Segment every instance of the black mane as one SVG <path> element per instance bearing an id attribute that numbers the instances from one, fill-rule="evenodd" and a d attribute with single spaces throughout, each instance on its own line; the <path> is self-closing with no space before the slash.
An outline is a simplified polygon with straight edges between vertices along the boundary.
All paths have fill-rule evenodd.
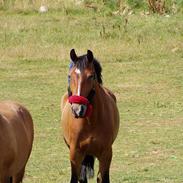
<path id="1" fill-rule="evenodd" d="M 89 61 L 88 60 L 86 55 L 81 55 L 83 56 L 79 56 L 77 59 L 77 62 L 75 64 L 76 67 L 82 71 L 83 70 L 87 67 Z M 97 80 L 99 84 L 102 84 L 102 76 L 101 71 L 102 73 L 102 68 L 99 62 L 94 58 L 93 61 L 93 63 L 96 75 L 97 75 Z"/>

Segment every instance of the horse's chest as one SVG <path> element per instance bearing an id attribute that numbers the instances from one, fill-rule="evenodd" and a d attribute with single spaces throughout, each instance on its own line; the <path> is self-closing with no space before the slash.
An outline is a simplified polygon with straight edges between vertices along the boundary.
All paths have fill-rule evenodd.
<path id="1" fill-rule="evenodd" d="M 103 145 L 101 141 L 95 137 L 91 136 L 92 137 L 89 137 L 81 141 L 80 140 L 79 146 L 81 147 L 79 147 L 81 151 L 86 153 L 88 154 L 92 154 L 96 156 L 102 151 L 103 147 Z"/>

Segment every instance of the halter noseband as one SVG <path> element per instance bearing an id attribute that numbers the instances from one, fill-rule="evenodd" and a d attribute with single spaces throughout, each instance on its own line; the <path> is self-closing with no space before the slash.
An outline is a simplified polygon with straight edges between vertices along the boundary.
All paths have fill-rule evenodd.
<path id="1" fill-rule="evenodd" d="M 86 105 L 87 109 L 86 108 L 86 112 L 84 116 L 85 117 L 90 117 L 92 113 L 93 107 L 91 103 L 90 103 L 88 99 L 82 96 L 78 96 L 75 95 L 71 96 L 68 98 L 69 103 L 72 104 L 72 103 Z"/>
<path id="2" fill-rule="evenodd" d="M 70 104 L 74 104 L 72 103 L 86 105 L 87 107 L 87 109 L 84 117 L 90 117 L 92 113 L 93 109 L 92 103 L 94 95 L 95 95 L 95 91 L 94 88 L 91 90 L 88 96 L 89 97 L 78 96 L 76 95 L 72 95 L 72 92 L 70 90 L 70 86 L 68 89 L 68 93 L 71 95 L 68 95 L 68 100 Z"/>

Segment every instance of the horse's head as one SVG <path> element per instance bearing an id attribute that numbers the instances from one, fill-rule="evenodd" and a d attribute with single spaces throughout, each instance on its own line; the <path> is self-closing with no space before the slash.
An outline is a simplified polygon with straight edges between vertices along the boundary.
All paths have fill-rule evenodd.
<path id="1" fill-rule="evenodd" d="M 92 51 L 88 50 L 86 54 L 81 56 L 77 56 L 74 49 L 73 48 L 70 52 L 71 63 L 70 67 L 69 76 L 69 101 L 71 104 L 72 111 L 75 117 L 78 118 L 82 118 L 90 115 L 92 106 L 91 105 L 92 99 L 94 95 L 95 91 L 95 85 L 97 82 L 102 83 L 101 76 L 101 67 L 99 63 L 94 59 Z"/>

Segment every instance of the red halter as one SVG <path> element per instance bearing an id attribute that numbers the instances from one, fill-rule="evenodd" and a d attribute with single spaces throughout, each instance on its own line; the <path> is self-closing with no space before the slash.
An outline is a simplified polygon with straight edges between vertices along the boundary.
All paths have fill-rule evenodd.
<path id="1" fill-rule="evenodd" d="M 70 104 L 74 103 L 79 104 L 86 105 L 87 107 L 87 109 L 84 117 L 90 117 L 92 112 L 93 108 L 91 104 L 88 99 L 82 96 L 78 96 L 74 95 L 72 97 L 71 95 L 68 99 Z"/>

